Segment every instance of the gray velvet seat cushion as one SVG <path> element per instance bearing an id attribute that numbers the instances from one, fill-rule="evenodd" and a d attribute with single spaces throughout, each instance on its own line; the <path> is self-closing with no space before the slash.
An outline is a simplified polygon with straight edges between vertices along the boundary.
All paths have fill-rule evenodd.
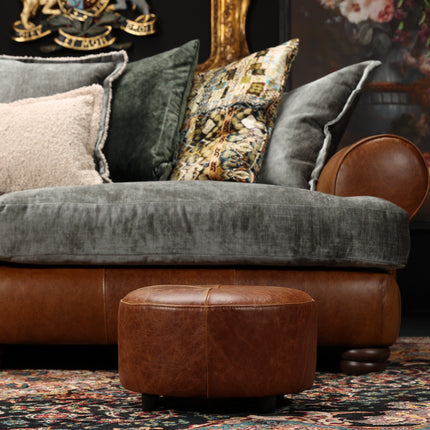
<path id="1" fill-rule="evenodd" d="M 144 265 L 207 264 L 354 266 L 392 269 L 406 265 L 409 249 L 409 223 L 407 213 L 398 207 L 381 199 L 366 197 L 343 198 L 306 190 L 271 185 L 200 181 L 180 182 L 157 181 L 153 182 L 121 183 L 74 187 L 59 187 L 16 192 L 0 196 L 0 260 L 11 262 L 62 264 L 140 264 Z"/>

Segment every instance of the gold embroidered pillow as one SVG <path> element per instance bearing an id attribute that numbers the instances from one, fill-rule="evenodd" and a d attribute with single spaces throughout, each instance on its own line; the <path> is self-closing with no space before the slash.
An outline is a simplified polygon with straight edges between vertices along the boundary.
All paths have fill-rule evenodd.
<path id="1" fill-rule="evenodd" d="M 181 140 L 178 158 L 171 176 L 171 180 L 218 180 L 248 182 L 254 182 L 261 166 L 263 155 L 277 115 L 279 100 L 284 90 L 285 83 L 292 63 L 298 51 L 298 40 L 294 39 L 279 46 L 255 53 L 228 65 L 196 76 L 194 80 L 181 133 Z"/>
<path id="2" fill-rule="evenodd" d="M 0 104 L 0 193 L 43 187 L 100 184 L 104 182 L 96 169 L 93 156 L 98 137 L 102 116 L 104 97 L 104 91 L 101 85 L 97 84 L 52 96 L 19 100 L 11 103 Z"/>

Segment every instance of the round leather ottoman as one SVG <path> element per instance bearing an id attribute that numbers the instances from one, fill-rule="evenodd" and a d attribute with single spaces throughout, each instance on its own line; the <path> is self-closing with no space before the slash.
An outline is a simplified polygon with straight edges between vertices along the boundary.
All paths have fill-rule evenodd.
<path id="1" fill-rule="evenodd" d="M 309 388 L 313 385 L 316 361 L 317 319 L 315 301 L 302 291 L 281 287 L 257 286 L 231 286 L 225 285 L 203 286 L 161 285 L 141 288 L 130 293 L 120 301 L 118 328 L 119 373 L 121 384 L 127 389 L 142 393 L 142 407 L 147 410 L 155 409 L 159 396 L 214 398 L 260 398 L 269 409 L 275 408 L 277 397 L 289 393 L 296 393 Z"/>

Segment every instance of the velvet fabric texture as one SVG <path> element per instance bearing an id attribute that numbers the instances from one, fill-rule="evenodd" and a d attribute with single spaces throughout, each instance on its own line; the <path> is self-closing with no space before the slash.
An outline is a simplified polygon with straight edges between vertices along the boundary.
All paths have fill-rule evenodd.
<path id="1" fill-rule="evenodd" d="M 407 212 L 386 200 L 370 197 L 340 197 L 307 190 L 270 185 L 215 181 L 157 181 L 145 182 L 106 184 L 76 187 L 60 187 L 14 192 L 0 196 L 0 259 L 9 262 L 55 264 L 139 264 L 147 265 L 219 264 L 343 266 L 393 269 L 406 265 L 409 251 L 409 221 Z"/>
<path id="2" fill-rule="evenodd" d="M 111 97 L 111 84 L 123 71 L 128 60 L 125 50 L 109 53 L 95 54 L 77 57 L 50 57 L 46 58 L 30 57 L 0 56 L 0 103 L 7 103 L 21 99 L 48 96 L 95 84 L 102 85 L 104 90 L 104 102 L 98 137 L 94 153 L 97 170 L 105 181 L 109 181 L 109 170 L 102 149 L 108 132 Z"/>
<path id="3" fill-rule="evenodd" d="M 114 86 L 111 121 L 109 135 L 104 150 L 111 174 L 113 182 L 158 180 L 167 179 L 177 156 L 179 141 L 179 132 L 184 116 L 186 105 L 198 59 L 199 41 L 194 40 L 172 50 L 128 64 L 124 73 Z"/>
<path id="4" fill-rule="evenodd" d="M 378 61 L 365 61 L 341 69 L 285 94 L 282 101 L 273 133 L 264 160 L 259 182 L 310 189 L 314 190 L 322 168 L 336 150 L 362 89 L 369 78 L 372 71 L 382 63 Z"/>

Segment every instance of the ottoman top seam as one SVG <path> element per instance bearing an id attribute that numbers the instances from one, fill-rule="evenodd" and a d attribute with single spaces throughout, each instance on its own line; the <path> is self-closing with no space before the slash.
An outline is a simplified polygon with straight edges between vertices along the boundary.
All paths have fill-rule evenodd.
<path id="1" fill-rule="evenodd" d="M 176 304 L 154 303 L 134 303 L 121 300 L 121 304 L 122 303 L 128 306 L 154 307 L 161 308 L 159 307 L 168 308 L 203 308 L 223 308 L 227 309 L 236 308 L 254 308 L 271 307 L 290 306 L 310 304 L 315 303 L 315 300 L 309 300 L 300 302 L 288 303 L 277 303 L 261 304 L 257 303 L 255 304 L 209 304 L 205 303 L 193 305 L 191 304 Z"/>

